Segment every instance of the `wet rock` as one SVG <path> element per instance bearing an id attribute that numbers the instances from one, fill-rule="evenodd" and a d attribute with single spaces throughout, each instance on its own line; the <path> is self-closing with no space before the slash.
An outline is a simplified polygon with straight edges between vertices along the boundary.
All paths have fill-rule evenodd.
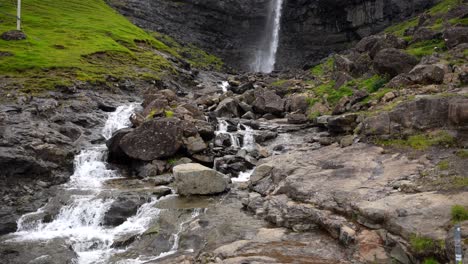
<path id="1" fill-rule="evenodd" d="M 232 144 L 231 140 L 231 136 L 229 134 L 225 133 L 219 133 L 215 138 L 214 142 L 215 146 L 220 147 L 230 147 Z"/>
<path id="2" fill-rule="evenodd" d="M 224 174 L 233 176 L 234 177 L 238 176 L 242 172 L 253 169 L 256 162 L 256 160 L 244 153 L 244 155 L 239 155 L 239 152 L 236 156 L 232 155 L 228 155 L 221 158 L 216 159 L 216 170 Z"/>
<path id="3" fill-rule="evenodd" d="M 2 169 L 0 172 L 0 176 L 3 178 L 47 178 L 51 172 L 51 168 L 47 166 L 47 164 L 28 155 L 26 152 L 12 148 L 4 147 L 0 147 L 0 166 Z"/>
<path id="4" fill-rule="evenodd" d="M 117 108 L 114 106 L 107 104 L 103 102 L 98 102 L 98 105 L 97 105 L 99 109 L 105 112 L 115 112 Z"/>
<path id="5" fill-rule="evenodd" d="M 374 61 L 374 67 L 378 73 L 383 74 L 387 74 L 392 77 L 399 75 L 397 74 L 407 73 L 419 62 L 417 58 L 404 52 L 404 51 L 392 48 L 382 50 L 375 56 Z"/>
<path id="6" fill-rule="evenodd" d="M 270 90 L 262 89 L 255 91 L 255 97 L 254 108 L 255 112 L 262 114 L 266 114 L 268 113 L 276 115 L 280 115 L 284 112 L 285 108 L 285 100 L 283 99 L 274 92 Z"/>
<path id="7" fill-rule="evenodd" d="M 433 64 L 429 65 L 418 65 L 415 67 L 410 71 L 408 76 L 413 83 L 422 84 L 439 84 L 443 83 L 444 79 L 445 72 L 443 68 L 440 66 L 436 64 Z"/>
<path id="8" fill-rule="evenodd" d="M 38 241 L 15 242 L 0 244 L 0 257 L 4 263 L 13 264 L 75 264 L 78 260 L 78 256 L 72 248 L 71 243 L 62 238 L 55 238 L 50 240 Z"/>
<path id="9" fill-rule="evenodd" d="M 183 130 L 182 123 L 180 120 L 173 118 L 166 118 L 162 119 L 157 119 L 148 121 L 144 123 L 139 127 L 121 138 L 119 145 L 126 155 L 132 158 L 145 161 L 149 161 L 162 158 L 167 158 L 173 156 L 183 146 L 182 138 Z"/>
<path id="10" fill-rule="evenodd" d="M 213 127 L 209 122 L 201 120 L 194 120 L 192 121 L 196 128 L 200 136 L 206 141 L 208 141 L 214 138 L 215 136 L 215 131 Z"/>
<path id="11" fill-rule="evenodd" d="M 134 130 L 129 128 L 125 128 L 115 132 L 113 136 L 106 143 L 108 150 L 108 162 L 120 164 L 127 164 L 130 162 L 130 158 L 123 150 L 120 145 L 122 138 L 129 133 L 133 131 Z"/>
<path id="12" fill-rule="evenodd" d="M 198 164 L 193 163 L 175 166 L 173 169 L 175 180 L 175 184 L 177 189 L 177 193 L 184 196 L 193 195 L 206 195 L 222 193 L 228 189 L 230 181 L 228 177 L 216 171 Z"/>
<path id="13" fill-rule="evenodd" d="M 162 174 L 166 172 L 170 168 L 169 164 L 165 161 L 157 160 L 152 161 L 152 162 L 145 165 L 138 169 L 138 177 L 143 178 L 154 177 Z"/>
<path id="14" fill-rule="evenodd" d="M 238 103 L 235 99 L 231 98 L 227 98 L 222 101 L 221 101 L 217 107 L 214 112 L 217 117 L 231 118 L 238 117 L 240 116 Z"/>
<path id="15" fill-rule="evenodd" d="M 247 82 L 249 83 L 242 84 L 238 86 L 234 86 L 230 89 L 233 93 L 238 94 L 242 94 L 249 90 L 255 89 L 254 88 L 254 86 L 252 82 Z"/>
<path id="16" fill-rule="evenodd" d="M 108 211 L 104 214 L 103 224 L 107 226 L 117 226 L 123 223 L 130 217 L 136 214 L 137 211 L 140 206 L 147 202 L 149 197 L 140 196 L 140 195 L 132 193 L 121 193 L 111 205 Z"/>
<path id="17" fill-rule="evenodd" d="M 256 119 L 256 117 L 254 113 L 249 111 L 249 112 L 246 113 L 240 118 L 245 119 L 252 120 Z"/>
<path id="18" fill-rule="evenodd" d="M 271 131 L 265 130 L 267 131 L 264 130 L 260 131 L 256 131 L 256 133 L 254 135 L 255 142 L 260 143 L 276 138 L 278 136 L 278 132 Z"/>
<path id="19" fill-rule="evenodd" d="M 464 43 L 468 43 L 468 28 L 464 27 L 451 27 L 444 31 L 443 36 L 444 39 L 448 48 L 453 48 L 460 44 Z"/>
<path id="20" fill-rule="evenodd" d="M 16 30 L 12 30 L 10 31 L 4 32 L 0 37 L 2 39 L 6 41 L 14 41 L 23 40 L 27 38 L 25 33 L 21 31 Z"/>
<path id="21" fill-rule="evenodd" d="M 244 102 L 240 102 L 239 105 L 243 112 L 251 112 L 253 111 L 253 107 L 250 105 Z"/>

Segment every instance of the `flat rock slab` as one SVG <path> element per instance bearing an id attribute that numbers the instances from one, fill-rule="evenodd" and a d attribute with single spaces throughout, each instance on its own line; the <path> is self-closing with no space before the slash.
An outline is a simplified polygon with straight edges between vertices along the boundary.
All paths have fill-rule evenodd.
<path id="1" fill-rule="evenodd" d="M 193 195 L 208 195 L 221 193 L 229 189 L 230 180 L 227 176 L 205 166 L 195 163 L 189 163 L 176 166 L 173 169 L 175 180 L 175 184 L 177 189 L 177 193 L 184 196 Z"/>

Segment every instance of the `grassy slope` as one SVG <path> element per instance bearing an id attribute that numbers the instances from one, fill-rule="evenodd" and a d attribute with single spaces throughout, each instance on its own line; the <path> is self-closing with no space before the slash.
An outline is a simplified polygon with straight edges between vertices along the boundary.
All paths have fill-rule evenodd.
<path id="1" fill-rule="evenodd" d="M 7 75 L 21 78 L 28 77 L 39 78 L 38 84 L 20 84 L 25 91 L 37 91 L 54 88 L 54 84 L 71 82 L 74 78 L 84 81 L 105 81 L 105 77 L 109 75 L 120 77 L 158 79 L 165 72 L 171 72 L 171 64 L 158 51 L 168 53 L 176 57 L 181 57 L 177 51 L 131 23 L 111 8 L 102 0 L 69 0 L 65 1 L 47 0 L 25 0 L 23 4 L 23 30 L 28 36 L 27 40 L 17 41 L 8 41 L 0 40 L 0 51 L 12 53 L 14 56 L 0 57 L 0 75 Z M 14 18 L 0 14 L 0 33 L 10 30 L 15 29 L 16 22 Z M 15 1 L 8 0 L 1 5 L 2 12 L 15 14 Z M 200 55 L 194 63 L 208 60 L 212 62 L 214 57 L 200 51 Z"/>

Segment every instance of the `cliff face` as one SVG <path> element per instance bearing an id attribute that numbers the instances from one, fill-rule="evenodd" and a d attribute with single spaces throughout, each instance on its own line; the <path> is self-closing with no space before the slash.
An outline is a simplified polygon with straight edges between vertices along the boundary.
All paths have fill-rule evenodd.
<path id="1" fill-rule="evenodd" d="M 438 0 L 316 0 L 299 0 L 295 1 L 289 0 L 284 3 L 280 48 L 278 54 L 277 64 L 278 68 L 292 67 L 299 67 L 308 63 L 313 63 L 334 51 L 338 51 L 350 47 L 352 43 L 362 38 L 381 31 L 393 23 L 400 21 L 413 15 L 419 13 L 435 4 Z"/>
<path id="2" fill-rule="evenodd" d="M 229 66 L 241 69 L 247 70 L 253 56 L 255 49 L 261 38 L 265 27 L 269 0 L 184 0 L 178 1 L 156 0 L 149 1 L 129 0 L 108 0 L 109 3 L 139 26 L 150 30 L 154 30 L 171 36 L 183 43 L 192 43 L 223 58 Z M 395 22 L 409 17 L 433 5 L 437 0 L 289 0 L 284 2 L 280 39 L 280 47 L 278 51 L 277 68 L 301 67 L 306 64 L 315 62 L 332 52 L 342 50 L 349 47 L 351 43 L 361 38 L 377 32 Z"/>

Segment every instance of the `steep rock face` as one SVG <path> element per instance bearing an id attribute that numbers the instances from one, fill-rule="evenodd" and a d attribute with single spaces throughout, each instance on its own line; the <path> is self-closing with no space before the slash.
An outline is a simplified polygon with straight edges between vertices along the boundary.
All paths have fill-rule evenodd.
<path id="1" fill-rule="evenodd" d="M 314 63 L 334 51 L 342 50 L 350 47 L 352 43 L 362 38 L 381 31 L 390 25 L 421 12 L 435 4 L 438 0 L 326 0 L 299 0 L 297 1 L 286 1 L 283 10 L 283 17 L 279 53 L 278 51 L 277 67 L 282 68 L 294 66 L 299 67 L 307 63 Z"/>
<path id="2" fill-rule="evenodd" d="M 191 43 L 222 57 L 228 65 L 239 68 L 245 67 L 253 56 L 258 39 L 258 33 L 263 30 L 267 13 L 268 0 L 186 0 L 178 1 L 156 0 L 150 1 L 128 0 L 107 0 L 107 2 L 117 9 L 124 15 L 128 17 L 137 25 L 146 29 L 157 31 L 168 35 L 183 43 Z"/>
<path id="3" fill-rule="evenodd" d="M 190 0 L 172 1 L 160 0 L 148 1 L 126 0 L 107 0 L 110 4 L 140 27 L 160 32 L 171 36 L 183 43 L 192 43 L 223 58 L 229 66 L 241 69 L 248 70 L 256 49 L 264 34 L 269 0 Z M 277 68 L 281 69 L 293 67 L 301 67 L 308 63 L 314 63 L 332 52 L 348 48 L 350 44 L 364 37 L 382 30 L 391 24 L 409 17 L 435 4 L 439 0 L 301 0 L 293 1 L 284 1 L 280 38 L 280 46 L 278 51 Z"/>

